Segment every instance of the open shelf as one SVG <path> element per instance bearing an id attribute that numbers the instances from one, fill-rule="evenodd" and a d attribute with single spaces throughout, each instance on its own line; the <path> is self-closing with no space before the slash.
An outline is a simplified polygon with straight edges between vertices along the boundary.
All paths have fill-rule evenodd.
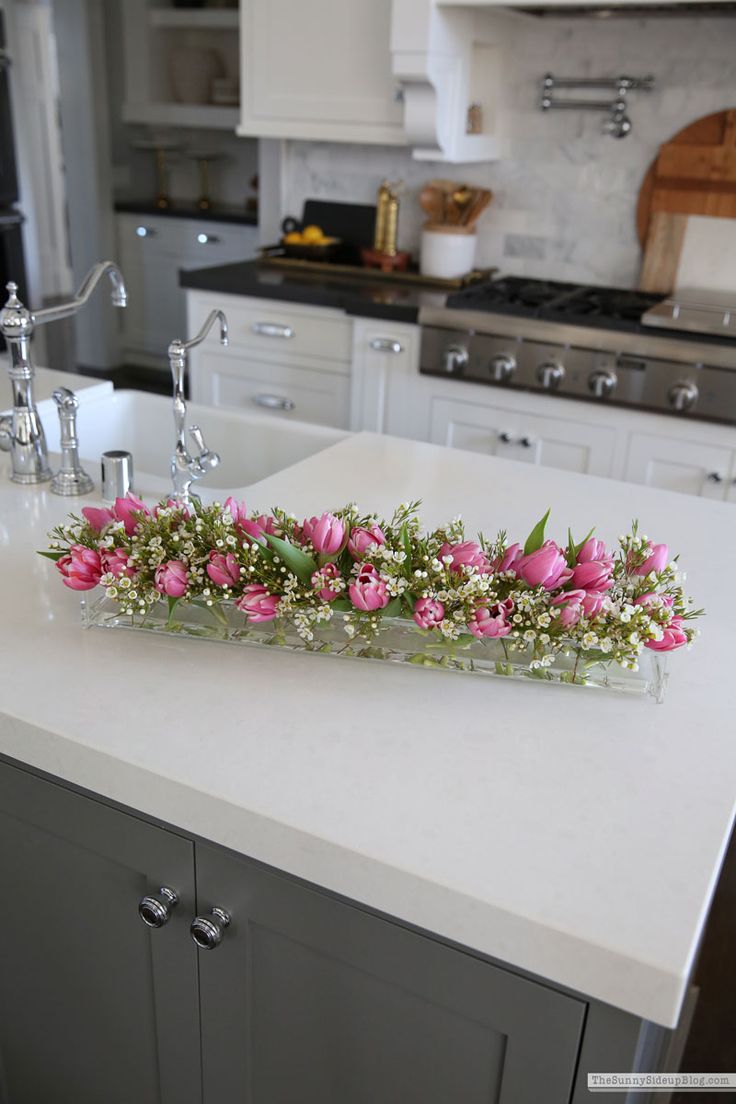
<path id="1" fill-rule="evenodd" d="M 237 30 L 239 25 L 239 9 L 228 9 L 206 8 L 197 9 L 149 8 L 148 15 L 150 25 L 155 28 L 194 29 L 201 28 L 225 30 Z"/>
<path id="2" fill-rule="evenodd" d="M 125 122 L 154 125 L 220 129 L 234 131 L 239 121 L 240 111 L 239 106 L 226 106 L 203 104 L 192 104 L 157 102 L 152 103 L 124 103 L 122 110 L 122 117 Z"/>

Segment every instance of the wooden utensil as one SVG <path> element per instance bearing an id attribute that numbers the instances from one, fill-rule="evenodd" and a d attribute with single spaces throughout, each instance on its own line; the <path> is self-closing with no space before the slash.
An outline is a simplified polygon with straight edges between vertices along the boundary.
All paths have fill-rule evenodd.
<path id="1" fill-rule="evenodd" d="M 474 228 L 479 217 L 488 206 L 492 200 L 493 194 L 489 189 L 480 189 L 475 192 L 475 197 L 465 210 L 462 224 L 469 228 Z"/>
<path id="2" fill-rule="evenodd" d="M 423 188 L 420 193 L 419 198 L 420 205 L 428 216 L 431 222 L 443 222 L 445 213 L 445 191 L 437 187 L 435 183 L 430 183 Z"/>
<path id="3" fill-rule="evenodd" d="M 463 223 L 466 209 L 474 198 L 476 190 L 463 185 L 452 192 L 450 197 L 451 201 L 450 208 L 452 214 L 451 223 L 456 224 Z"/>
<path id="4" fill-rule="evenodd" d="M 660 148 L 658 156 L 645 175 L 640 189 L 637 210 L 637 232 L 643 248 L 647 243 L 651 218 L 654 213 L 689 214 L 736 218 L 736 108 L 706 116 L 688 125 Z"/>

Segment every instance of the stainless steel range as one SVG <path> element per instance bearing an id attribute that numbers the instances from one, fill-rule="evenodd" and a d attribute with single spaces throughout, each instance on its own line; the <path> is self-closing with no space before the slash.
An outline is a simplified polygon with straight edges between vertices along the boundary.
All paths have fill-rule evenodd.
<path id="1" fill-rule="evenodd" d="M 640 319 L 662 301 L 660 296 L 625 290 L 507 277 L 451 294 L 444 308 L 423 308 L 418 319 L 422 325 L 421 373 L 483 384 L 532 391 L 736 425 L 736 339 L 645 326 Z"/>

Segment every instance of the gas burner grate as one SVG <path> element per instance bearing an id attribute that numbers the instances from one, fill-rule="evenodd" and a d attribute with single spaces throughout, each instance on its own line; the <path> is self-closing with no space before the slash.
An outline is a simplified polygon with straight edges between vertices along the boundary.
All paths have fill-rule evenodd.
<path id="1" fill-rule="evenodd" d="M 660 296 L 618 288 L 610 288 L 513 277 L 506 277 L 455 293 L 448 298 L 447 305 L 451 309 L 478 310 L 555 321 L 590 323 L 612 328 L 639 328 L 641 315 L 660 300 Z"/>

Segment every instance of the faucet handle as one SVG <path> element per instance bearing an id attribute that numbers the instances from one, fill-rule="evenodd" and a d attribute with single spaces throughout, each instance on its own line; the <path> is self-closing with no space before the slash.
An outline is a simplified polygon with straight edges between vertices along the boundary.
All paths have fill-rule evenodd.
<path id="1" fill-rule="evenodd" d="M 220 458 L 219 454 L 210 451 L 206 445 L 200 427 L 196 425 L 189 426 L 190 435 L 196 446 L 199 451 L 196 460 L 202 469 L 207 471 L 213 469 L 218 466 L 220 462 Z"/>

